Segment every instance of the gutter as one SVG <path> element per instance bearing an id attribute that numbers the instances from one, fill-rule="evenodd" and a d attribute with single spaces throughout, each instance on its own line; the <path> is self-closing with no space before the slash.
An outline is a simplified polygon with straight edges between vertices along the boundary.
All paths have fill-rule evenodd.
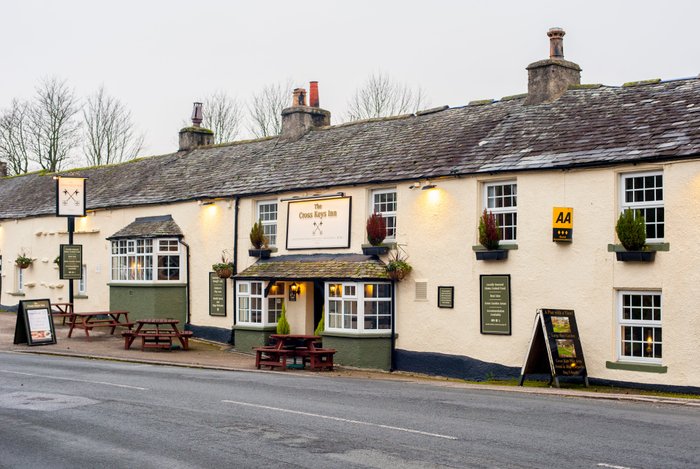
<path id="1" fill-rule="evenodd" d="M 190 256 L 190 246 L 186 243 L 180 239 L 180 243 L 186 248 L 186 268 L 187 272 L 186 285 L 186 323 L 188 326 L 191 322 L 191 299 L 190 295 L 191 281 Z"/>
<path id="2" fill-rule="evenodd" d="M 390 372 L 396 371 L 395 360 L 395 341 L 396 343 L 395 335 L 396 303 L 396 282 L 392 280 L 392 309 L 391 328 L 390 351 Z"/>
<path id="3" fill-rule="evenodd" d="M 239 196 L 234 197 L 234 218 L 233 261 L 233 275 L 235 276 L 238 272 L 238 242 L 239 220 Z M 236 294 L 235 281 L 232 277 L 233 301 L 233 308 L 232 312 L 233 318 L 233 326 L 236 326 L 236 307 L 237 301 Z M 231 344 L 235 346 L 235 336 L 233 327 L 232 326 L 231 335 Z"/>

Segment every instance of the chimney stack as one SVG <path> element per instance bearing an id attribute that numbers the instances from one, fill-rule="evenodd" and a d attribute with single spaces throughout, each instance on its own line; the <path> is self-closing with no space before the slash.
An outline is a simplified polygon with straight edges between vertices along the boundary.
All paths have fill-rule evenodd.
<path id="1" fill-rule="evenodd" d="M 306 90 L 302 88 L 298 88 L 294 90 L 293 95 L 292 106 L 282 111 L 282 133 L 280 137 L 280 141 L 294 141 L 299 139 L 304 136 L 307 132 L 313 129 L 330 125 L 330 112 L 319 108 L 318 81 L 310 82 L 310 107 L 306 103 Z"/>
<path id="2" fill-rule="evenodd" d="M 203 115 L 202 103 L 198 102 L 193 103 L 192 122 L 192 126 L 181 129 L 179 133 L 179 151 L 188 151 L 203 146 L 212 145 L 214 142 L 214 132 L 201 126 Z"/>
<path id="3" fill-rule="evenodd" d="M 524 104 L 531 105 L 554 102 L 563 95 L 571 84 L 580 84 L 580 77 L 581 69 L 578 64 L 564 60 L 563 45 L 564 30 L 560 28 L 551 28 L 547 34 L 550 39 L 550 58 L 533 63 L 528 66 L 528 95 Z"/>

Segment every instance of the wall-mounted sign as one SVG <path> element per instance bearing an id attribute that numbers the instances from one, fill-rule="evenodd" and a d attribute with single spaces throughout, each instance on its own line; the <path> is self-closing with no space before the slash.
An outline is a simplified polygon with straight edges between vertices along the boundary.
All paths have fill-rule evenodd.
<path id="1" fill-rule="evenodd" d="M 533 333 L 525 363 L 522 368 L 519 385 L 522 385 L 526 374 L 535 374 L 548 373 L 559 388 L 558 376 L 583 376 L 586 387 L 588 384 L 588 378 L 579 334 L 573 310 L 543 309 L 537 311 Z"/>
<path id="2" fill-rule="evenodd" d="M 481 321 L 481 334 L 511 335 L 511 306 L 510 283 L 510 275 L 480 275 L 480 299 Z"/>
<path id="3" fill-rule="evenodd" d="M 226 279 L 220 277 L 214 272 L 209 272 L 209 316 L 226 316 Z"/>
<path id="4" fill-rule="evenodd" d="M 65 177 L 61 176 L 56 178 L 56 216 L 75 216 L 82 217 L 86 215 L 86 205 L 85 178 L 79 177 Z"/>
<path id="5" fill-rule="evenodd" d="M 351 197 L 337 197 L 337 198 L 290 201 L 288 205 L 286 249 L 290 250 L 303 249 L 345 248 L 350 247 L 350 231 Z"/>
<path id="6" fill-rule="evenodd" d="M 454 308 L 454 286 L 438 286 L 438 308 Z"/>
<path id="7" fill-rule="evenodd" d="M 553 241 L 558 241 L 571 242 L 573 238 L 573 208 L 569 207 L 553 207 L 553 222 L 552 226 L 553 230 Z"/>
<path id="8" fill-rule="evenodd" d="M 57 344 L 56 337 L 51 309 L 50 301 L 47 299 L 43 300 L 24 300 L 20 301 L 17 315 L 14 339 L 14 344 L 22 344 L 26 343 L 30 346 L 37 345 Z"/>
<path id="9" fill-rule="evenodd" d="M 78 280 L 82 279 L 82 245 L 77 245 L 61 244 L 60 247 L 59 279 L 70 280 Z"/>

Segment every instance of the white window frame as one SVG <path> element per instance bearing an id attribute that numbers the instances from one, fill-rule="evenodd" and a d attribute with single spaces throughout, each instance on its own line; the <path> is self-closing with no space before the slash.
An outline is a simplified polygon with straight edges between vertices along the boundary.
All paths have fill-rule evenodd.
<path id="1" fill-rule="evenodd" d="M 381 214 L 387 224 L 387 235 L 385 239 L 387 241 L 395 241 L 397 232 L 397 220 L 398 198 L 396 188 L 386 188 L 382 189 L 376 189 L 371 191 L 370 202 L 370 214 L 377 213 Z M 377 196 L 385 195 L 386 194 L 394 194 L 394 210 L 380 210 L 382 204 L 388 204 L 389 202 L 376 201 Z M 393 227 L 389 224 L 393 222 Z"/>
<path id="2" fill-rule="evenodd" d="M 654 232 L 658 234 L 658 226 L 661 225 L 665 235 L 665 217 L 663 222 L 659 223 L 657 220 L 650 222 L 646 219 L 646 211 L 649 209 L 660 209 L 665 215 L 664 200 L 664 193 L 663 171 L 648 171 L 628 173 L 624 173 L 620 174 L 620 211 L 623 212 L 627 209 L 640 210 L 645 217 L 647 225 L 655 225 Z M 626 181 L 630 179 L 652 177 L 656 178 L 657 176 L 661 176 L 661 199 L 626 202 L 626 196 L 627 192 L 626 185 Z M 663 242 L 665 236 L 646 237 L 648 242 Z M 656 197 L 656 193 L 653 195 Z"/>
<path id="3" fill-rule="evenodd" d="M 87 267 L 84 263 L 81 268 L 82 272 L 81 273 L 81 279 L 78 280 L 78 294 L 81 295 L 86 295 L 87 293 L 87 271 L 88 271 Z"/>
<path id="4" fill-rule="evenodd" d="M 372 282 L 351 282 L 329 281 L 324 284 L 325 295 L 324 314 L 324 322 L 325 330 L 332 332 L 337 332 L 364 335 L 379 335 L 391 332 L 391 326 L 393 302 L 392 292 L 390 283 L 382 281 Z M 389 314 L 380 316 L 389 316 L 389 323 L 387 328 L 365 329 L 365 301 L 380 302 L 387 302 L 389 305 Z M 389 289 L 389 297 L 365 297 L 365 285 L 387 285 Z M 345 316 L 349 315 L 350 311 L 345 310 L 348 303 L 355 305 L 356 317 L 355 328 L 343 326 Z M 330 305 L 331 301 L 338 301 L 340 304 L 340 319 L 341 327 L 335 326 L 335 321 L 331 319 L 331 309 Z M 336 286 L 340 285 L 342 295 L 331 297 L 331 286 Z M 347 288 L 354 288 L 354 295 L 348 292 Z"/>
<path id="5" fill-rule="evenodd" d="M 275 282 L 279 285 L 284 285 L 276 293 L 272 287 L 267 297 L 264 296 L 265 289 L 269 286 L 269 282 L 258 280 L 238 280 L 236 283 L 236 306 L 235 304 L 236 323 L 241 325 L 264 328 L 262 327 L 277 326 L 277 321 L 273 322 L 269 321 L 270 305 L 270 299 L 282 299 L 283 304 L 285 300 L 284 296 L 288 286 L 285 282 Z M 258 300 L 260 304 L 260 321 L 254 321 L 253 306 L 254 300 Z M 254 288 L 254 284 L 260 287 L 259 293 L 253 293 Z"/>
<path id="6" fill-rule="evenodd" d="M 184 283 L 186 278 L 186 266 L 184 262 L 184 252 L 182 244 L 178 238 L 168 237 L 160 238 L 124 238 L 111 241 L 110 268 L 110 278 L 112 282 L 139 284 L 156 284 L 160 283 L 175 284 Z M 178 270 L 178 279 L 159 279 L 159 263 L 159 257 L 172 256 L 178 258 L 177 269 L 171 268 L 167 270 Z M 144 266 L 136 269 L 129 265 L 130 258 L 132 263 L 142 261 Z M 178 249 L 161 249 L 161 242 L 166 242 Z"/>
<path id="7" fill-rule="evenodd" d="M 621 362 L 656 364 L 661 364 L 663 359 L 663 337 L 657 341 L 657 337 L 654 332 L 651 336 L 651 343 L 647 345 L 648 336 L 642 338 L 643 355 L 645 352 L 644 348 L 650 345 L 652 355 L 656 351 L 654 345 L 659 344 L 661 348 L 661 357 L 650 357 L 623 355 L 624 327 L 649 328 L 663 332 L 663 296 L 661 291 L 657 290 L 651 290 L 643 291 L 635 290 L 631 291 L 619 289 L 617 299 L 617 359 Z M 659 304 L 658 308 L 660 316 L 658 320 L 653 320 L 653 307 L 651 308 L 652 320 L 638 319 L 624 319 L 624 295 L 641 296 L 658 296 L 659 300 Z"/>
<path id="8" fill-rule="evenodd" d="M 278 231 L 279 205 L 277 200 L 264 200 L 256 202 L 256 217 L 255 222 L 261 222 L 265 235 L 268 239 L 268 245 L 274 248 L 277 244 Z M 261 207 L 267 205 L 275 205 L 274 220 L 268 218 L 268 216 L 262 216 Z M 273 212 L 265 212 L 267 215 Z"/>
<path id="9" fill-rule="evenodd" d="M 500 242 L 503 244 L 513 244 L 517 242 L 518 211 L 517 210 L 517 180 L 506 180 L 502 181 L 492 181 L 483 183 L 483 208 L 494 214 L 499 222 L 499 226 L 501 230 L 501 238 Z M 489 196 L 489 189 L 497 186 L 514 186 L 515 194 L 510 196 L 499 196 L 502 197 L 515 197 L 515 205 L 504 207 L 489 206 L 491 199 Z M 512 214 L 514 219 L 514 224 L 510 225 L 515 235 L 506 238 L 506 230 L 502 221 L 508 214 Z"/>

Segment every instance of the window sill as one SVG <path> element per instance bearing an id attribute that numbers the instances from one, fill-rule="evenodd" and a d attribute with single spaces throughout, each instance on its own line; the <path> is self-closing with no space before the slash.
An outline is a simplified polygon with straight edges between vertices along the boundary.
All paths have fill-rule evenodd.
<path id="1" fill-rule="evenodd" d="M 645 250 L 655 252 L 666 252 L 670 251 L 670 243 L 648 243 Z M 608 244 L 607 248 L 608 252 L 626 252 L 626 249 L 620 244 Z"/>
<path id="2" fill-rule="evenodd" d="M 79 295 L 74 295 L 74 299 L 88 299 L 88 296 L 84 294 L 77 294 Z"/>
<path id="3" fill-rule="evenodd" d="M 372 332 L 365 331 L 359 332 L 344 332 L 328 331 L 324 331 L 322 334 L 323 337 L 355 338 L 361 339 L 382 338 L 391 338 L 391 331 Z M 399 335 L 395 334 L 396 339 Z"/>
<path id="4" fill-rule="evenodd" d="M 23 292 L 7 292 L 8 295 L 13 296 L 20 297 L 24 297 L 25 295 L 25 293 Z"/>
<path id="5" fill-rule="evenodd" d="M 270 332 L 276 332 L 277 329 L 275 325 L 270 326 L 270 325 L 265 326 L 261 325 L 251 324 L 237 324 L 233 326 L 233 330 L 245 330 L 249 331 Z"/>
<path id="6" fill-rule="evenodd" d="M 606 368 L 611 369 L 630 371 L 642 372 L 655 373 L 667 373 L 667 366 L 656 364 L 637 363 L 625 362 L 616 362 L 606 361 Z"/>
<path id="7" fill-rule="evenodd" d="M 499 250 L 518 250 L 518 245 L 515 243 L 500 243 L 498 247 Z M 477 251 L 488 251 L 483 245 L 479 244 L 480 245 L 476 245 L 472 246 L 472 250 L 476 252 Z"/>
<path id="8" fill-rule="evenodd" d="M 155 282 L 151 281 L 136 281 L 130 282 L 118 281 L 116 282 L 109 282 L 107 285 L 111 287 L 123 287 L 140 288 L 163 287 L 185 287 L 187 283 L 183 283 L 179 281 L 166 282 L 164 281 Z"/>

